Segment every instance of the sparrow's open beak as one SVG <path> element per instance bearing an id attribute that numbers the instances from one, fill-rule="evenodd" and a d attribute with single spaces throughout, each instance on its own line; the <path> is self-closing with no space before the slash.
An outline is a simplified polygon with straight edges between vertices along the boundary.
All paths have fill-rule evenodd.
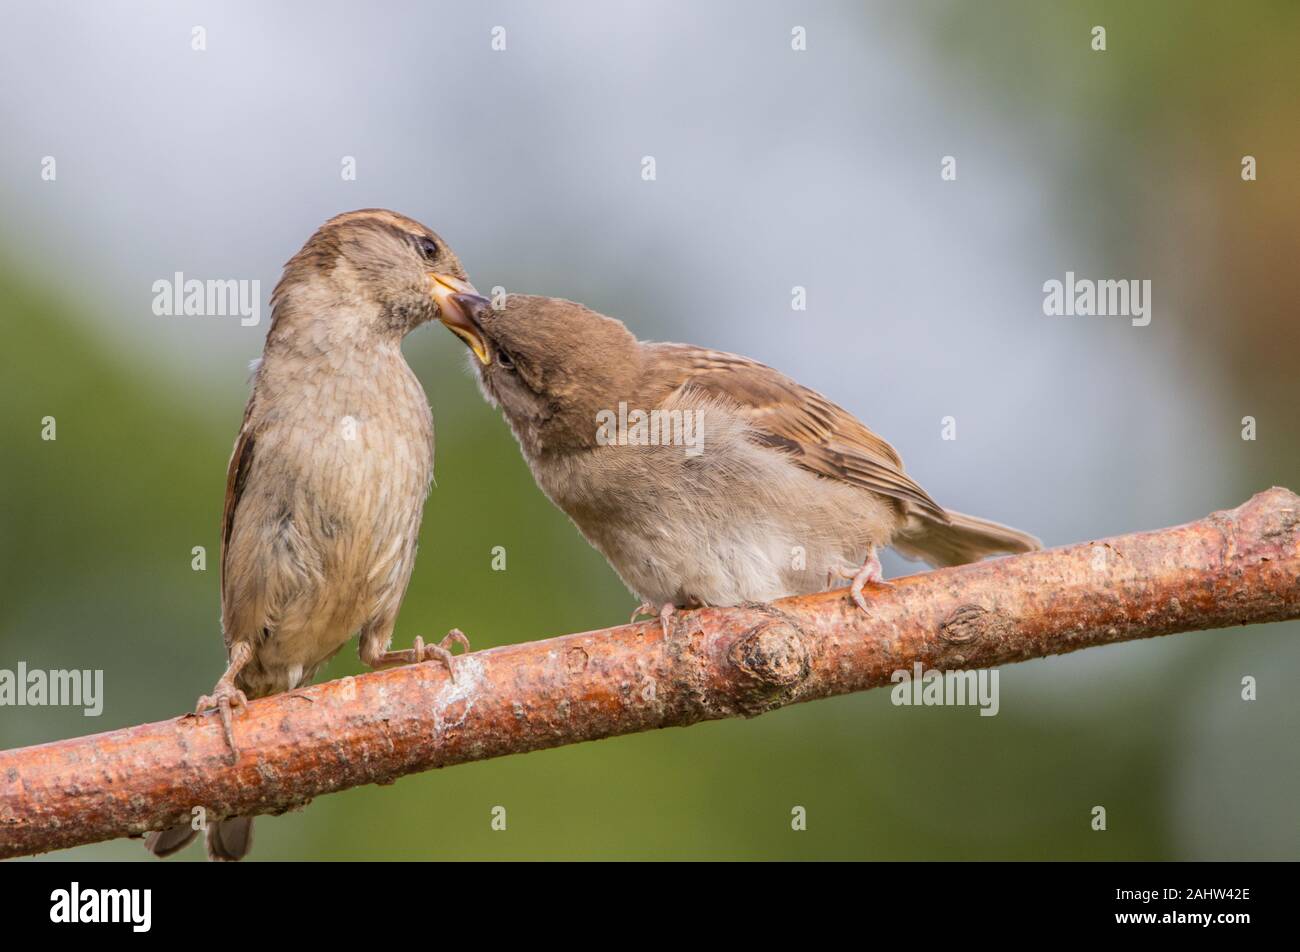
<path id="1" fill-rule="evenodd" d="M 471 284 L 449 275 L 429 272 L 430 292 L 438 306 L 440 320 L 450 330 L 465 341 L 483 365 L 487 365 L 491 360 L 486 339 L 472 315 L 477 308 L 491 307 L 490 301 L 478 294 Z"/>

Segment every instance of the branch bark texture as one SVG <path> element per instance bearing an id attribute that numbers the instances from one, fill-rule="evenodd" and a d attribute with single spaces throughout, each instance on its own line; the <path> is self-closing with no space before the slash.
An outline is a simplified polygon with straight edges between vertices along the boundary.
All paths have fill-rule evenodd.
<path id="1" fill-rule="evenodd" d="M 984 668 L 1127 640 L 1300 617 L 1300 496 L 1276 487 L 1229 511 L 1218 512 L 1191 524 L 910 576 L 868 591 L 873 612 L 861 614 L 843 590 L 760 606 L 680 612 L 666 637 L 657 620 L 476 652 L 457 659 L 459 676 L 454 682 L 437 662 L 342 679 L 254 702 L 235 719 L 240 755 L 233 763 L 216 717 L 195 715 L 0 753 L 0 858 L 30 854 L 164 828 L 189 817 L 194 806 L 206 807 L 209 817 L 285 812 L 319 795 L 438 767 L 711 719 L 755 715 L 789 704 L 887 685 L 896 670 Z"/>

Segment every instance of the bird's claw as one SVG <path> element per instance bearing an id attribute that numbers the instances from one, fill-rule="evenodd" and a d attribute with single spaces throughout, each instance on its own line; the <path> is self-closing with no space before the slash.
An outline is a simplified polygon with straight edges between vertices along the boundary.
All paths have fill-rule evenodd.
<path id="1" fill-rule="evenodd" d="M 453 682 L 457 680 L 456 668 L 453 661 L 454 655 L 451 650 L 452 645 L 459 645 L 462 649 L 462 654 L 471 651 L 470 643 L 466 635 L 460 629 L 452 629 L 437 645 L 425 645 L 422 638 L 418 636 L 414 639 L 413 648 L 416 663 L 428 660 L 439 660 L 446 667 Z"/>
<path id="2" fill-rule="evenodd" d="M 677 609 L 672 602 L 667 602 L 659 607 L 648 601 L 644 601 L 638 606 L 631 616 L 630 623 L 635 623 L 640 616 L 658 616 L 665 639 L 669 638 L 671 630 L 671 619 Z"/>
<path id="3" fill-rule="evenodd" d="M 851 573 L 850 596 L 859 609 L 866 614 L 870 615 L 870 610 L 863 592 L 864 587 L 868 583 L 884 586 L 889 586 L 893 584 L 883 578 L 883 570 L 876 551 L 873 549 L 859 570 Z M 850 571 L 844 571 L 844 577 L 850 577 Z"/>
<path id="4" fill-rule="evenodd" d="M 238 758 L 238 748 L 234 738 L 232 709 L 237 708 L 245 712 L 249 703 L 246 694 L 229 682 L 219 680 L 212 694 L 200 697 L 196 705 L 196 714 L 200 715 L 213 710 L 219 713 L 226 740 L 233 756 Z"/>

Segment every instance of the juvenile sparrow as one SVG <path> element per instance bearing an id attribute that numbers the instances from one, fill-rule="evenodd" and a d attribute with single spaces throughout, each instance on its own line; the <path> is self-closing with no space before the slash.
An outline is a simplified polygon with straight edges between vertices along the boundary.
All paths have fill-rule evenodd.
<path id="1" fill-rule="evenodd" d="M 272 320 L 228 470 L 222 527 L 222 625 L 229 665 L 210 695 L 199 699 L 197 713 L 216 709 L 235 757 L 231 710 L 255 699 L 303 685 L 359 630 L 361 661 L 375 667 L 437 659 L 452 668 L 451 643 L 469 644 L 457 630 L 437 645 L 425 646 L 419 637 L 410 650 L 389 651 L 397 614 L 413 569 L 422 511 L 433 472 L 433 424 L 425 392 L 400 353 L 407 332 L 437 317 L 464 321 L 462 309 L 478 300 L 457 257 L 437 235 L 419 223 L 390 211 L 368 209 L 342 214 L 325 223 L 287 264 L 272 297 Z M 251 846 L 251 817 L 232 817 L 209 824 L 206 840 L 210 859 L 240 859 Z M 160 857 L 181 849 L 197 834 L 186 824 L 149 835 L 145 845 Z"/>
<path id="2" fill-rule="evenodd" d="M 773 369 L 744 357 L 680 344 L 640 342 L 620 322 L 566 300 L 511 294 L 499 311 L 481 303 L 441 313 L 442 322 L 472 347 L 481 388 L 489 402 L 501 408 L 542 491 L 569 517 L 644 603 L 637 613 L 658 609 L 666 632 L 673 607 L 726 606 L 830 589 L 851 578 L 850 597 L 866 611 L 865 583 L 883 581 L 876 550 L 883 545 L 936 566 L 956 565 L 996 554 L 1039 549 L 1038 539 L 1008 527 L 943 509 L 906 473 L 895 450 L 846 411 Z"/>

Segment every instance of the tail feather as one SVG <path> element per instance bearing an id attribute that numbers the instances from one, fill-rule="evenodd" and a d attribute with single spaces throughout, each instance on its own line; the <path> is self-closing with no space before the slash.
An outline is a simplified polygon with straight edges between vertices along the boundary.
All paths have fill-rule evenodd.
<path id="1" fill-rule="evenodd" d="M 170 856 L 189 845 L 197 835 L 198 831 L 187 822 L 169 828 L 165 830 L 150 832 L 145 838 L 145 847 L 154 855 L 160 858 L 165 858 Z"/>
<path id="2" fill-rule="evenodd" d="M 253 818 L 244 816 L 223 819 L 209 826 L 206 835 L 206 847 L 209 860 L 216 861 L 236 861 L 242 859 L 251 850 L 252 842 Z"/>
<path id="3" fill-rule="evenodd" d="M 977 561 L 989 555 L 1021 553 L 1042 549 L 1041 542 L 1034 536 L 1000 524 L 953 511 L 946 511 L 949 521 L 945 523 L 921 513 L 913 514 L 906 525 L 891 542 L 892 547 L 905 557 L 922 560 L 936 567 L 946 567 Z"/>
<path id="4" fill-rule="evenodd" d="M 252 847 L 252 817 L 232 817 L 217 821 L 207 827 L 206 844 L 208 859 L 215 861 L 233 861 L 242 859 Z M 148 833 L 145 839 L 145 847 L 158 858 L 166 858 L 182 850 L 194 840 L 198 833 L 188 822 L 164 830 Z"/>

